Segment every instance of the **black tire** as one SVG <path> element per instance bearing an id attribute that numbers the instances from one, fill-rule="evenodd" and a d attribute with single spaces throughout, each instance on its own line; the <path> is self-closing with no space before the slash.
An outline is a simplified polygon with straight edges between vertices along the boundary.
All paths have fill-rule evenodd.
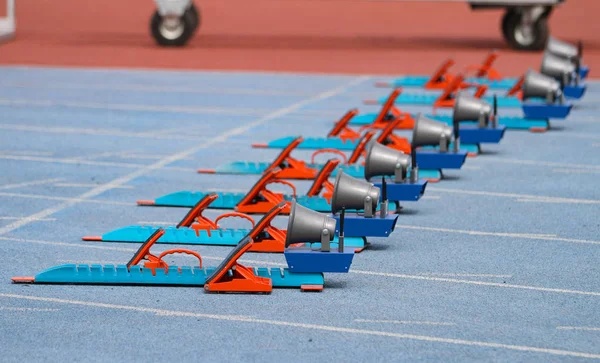
<path id="1" fill-rule="evenodd" d="M 179 23 L 176 31 L 170 34 L 165 28 L 163 24 L 166 19 L 161 16 L 156 10 L 151 19 L 150 27 L 152 36 L 159 45 L 164 46 L 183 46 L 187 43 L 194 33 L 194 29 L 191 18 L 185 15 L 179 18 Z"/>
<path id="2" fill-rule="evenodd" d="M 187 16 L 191 22 L 194 32 L 198 29 L 201 24 L 201 20 L 200 13 L 196 6 L 192 3 L 190 8 L 185 12 L 184 16 Z"/>
<path id="3" fill-rule="evenodd" d="M 505 38 L 509 45 L 514 49 L 520 50 L 535 51 L 543 50 L 549 37 L 549 30 L 547 18 L 546 16 L 542 16 L 533 24 L 532 35 L 531 39 L 525 41 L 520 34 L 521 31 L 519 27 L 522 15 L 517 12 L 516 15 L 510 15 L 506 17 L 506 31 Z"/>
<path id="4" fill-rule="evenodd" d="M 502 19 L 501 25 L 501 29 L 504 39 L 507 40 L 509 36 L 510 31 L 509 28 L 510 24 L 514 21 L 513 17 L 520 17 L 519 13 L 514 9 L 512 8 L 507 8 L 505 13 Z"/>

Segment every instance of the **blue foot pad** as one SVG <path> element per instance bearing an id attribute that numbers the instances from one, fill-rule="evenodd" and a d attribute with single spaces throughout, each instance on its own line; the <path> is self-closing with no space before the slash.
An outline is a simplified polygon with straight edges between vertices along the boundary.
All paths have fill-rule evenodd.
<path id="1" fill-rule="evenodd" d="M 563 119 L 567 117 L 573 105 L 569 104 L 547 104 L 539 102 L 527 102 L 523 104 L 523 110 L 525 118 L 532 119 Z"/>
<path id="2" fill-rule="evenodd" d="M 373 218 L 365 218 L 363 214 L 353 213 L 346 213 L 345 215 L 344 232 L 344 236 L 351 237 L 359 237 L 363 236 L 368 237 L 387 237 L 394 231 L 398 216 L 397 214 L 389 214 L 384 218 L 380 218 L 377 213 Z M 337 220 L 336 230 L 336 234 L 339 234 L 339 214 L 331 216 Z"/>
<path id="3" fill-rule="evenodd" d="M 418 201 L 424 193 L 426 188 L 427 182 L 426 180 L 420 180 L 415 183 L 406 182 L 402 183 L 386 182 L 386 192 L 388 201 L 392 202 L 399 201 Z M 377 182 L 379 183 L 374 183 L 375 186 L 382 188 L 381 182 Z"/>
<path id="4" fill-rule="evenodd" d="M 343 252 L 339 252 L 337 249 L 331 248 L 330 252 L 323 252 L 306 247 L 296 248 L 287 248 L 284 253 L 290 272 L 301 273 L 327 272 L 336 273 L 347 273 L 350 269 L 351 264 L 354 256 L 354 250 L 345 246 Z"/>
<path id="5" fill-rule="evenodd" d="M 572 85 L 568 85 L 563 88 L 564 95 L 569 98 L 576 99 L 581 99 L 585 93 L 586 89 L 586 85 L 579 84 L 578 86 Z"/>

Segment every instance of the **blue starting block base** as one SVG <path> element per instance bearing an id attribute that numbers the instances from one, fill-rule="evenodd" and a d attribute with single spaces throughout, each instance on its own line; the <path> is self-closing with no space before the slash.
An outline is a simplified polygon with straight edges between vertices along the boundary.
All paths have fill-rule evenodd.
<path id="1" fill-rule="evenodd" d="M 415 88 L 420 88 L 424 87 L 429 80 L 430 80 L 431 76 L 426 76 L 405 76 L 397 78 L 390 82 L 390 86 L 394 88 L 403 87 L 407 88 L 411 87 Z M 482 84 L 487 86 L 491 89 L 510 89 L 516 84 L 517 80 L 516 78 L 505 78 L 498 81 L 494 80 L 490 80 L 486 78 L 482 78 L 470 77 L 464 81 L 470 83 Z"/>
<path id="2" fill-rule="evenodd" d="M 549 104 L 542 102 L 532 101 L 528 101 L 523 104 L 523 111 L 526 119 L 563 119 L 567 117 L 572 107 L 572 104 Z"/>
<path id="3" fill-rule="evenodd" d="M 582 79 L 586 79 L 589 73 L 589 66 L 585 65 L 581 65 L 580 70 L 580 78 Z"/>
<path id="4" fill-rule="evenodd" d="M 400 201 L 418 201 L 424 193 L 427 185 L 427 181 L 422 179 L 413 184 L 408 181 L 401 183 L 397 183 L 390 181 L 386 181 L 386 188 L 387 200 L 391 202 Z M 382 182 L 374 183 L 374 185 L 379 188 L 382 188 Z M 383 201 L 383 196 L 381 196 L 379 201 Z"/>
<path id="5" fill-rule="evenodd" d="M 218 166 L 215 170 L 215 174 L 252 175 L 260 175 L 272 164 L 268 162 L 259 162 L 237 161 Z M 351 165 L 341 165 L 332 172 L 331 177 L 337 176 L 338 169 L 340 169 L 346 174 L 358 178 L 364 178 L 364 166 L 357 164 Z M 439 169 L 434 169 L 428 170 L 419 164 L 419 176 L 431 180 L 439 180 L 442 176 Z M 307 166 L 319 170 L 326 164 L 307 164 Z"/>
<path id="6" fill-rule="evenodd" d="M 199 287 L 203 286 L 216 267 L 201 268 L 197 266 L 169 266 L 168 270 L 157 268 L 153 274 L 151 269 L 140 266 L 133 266 L 128 270 L 126 265 L 104 265 L 94 264 L 90 265 L 84 264 L 65 264 L 52 267 L 37 274 L 33 280 L 33 284 L 69 284 L 102 285 L 143 285 L 166 286 L 188 286 Z M 264 268 L 254 268 L 255 275 L 272 279 L 272 287 L 295 287 L 299 288 L 303 285 L 324 285 L 324 277 L 322 273 L 302 273 L 292 272 L 286 268 Z"/>
<path id="7" fill-rule="evenodd" d="M 420 169 L 461 169 L 467 157 L 468 153 L 463 151 L 453 152 L 454 151 L 442 152 L 426 150 L 419 150 L 417 163 Z M 420 171 L 419 172 L 419 176 L 421 176 Z"/>
<path id="8" fill-rule="evenodd" d="M 563 92 L 565 96 L 566 97 L 574 99 L 581 99 L 585 93 L 587 87 L 581 83 L 577 86 L 573 85 L 567 85 L 563 88 Z"/>
<path id="9" fill-rule="evenodd" d="M 199 245 L 236 246 L 250 231 L 250 229 L 218 229 L 210 231 L 210 237 L 207 230 L 196 230 L 186 227 L 181 227 L 167 226 L 162 228 L 166 231 L 159 239 L 156 244 L 176 244 Z M 155 226 L 128 226 L 105 233 L 98 242 L 110 242 L 143 243 L 160 227 Z M 344 239 L 346 246 L 360 249 L 365 247 L 365 239 L 357 237 L 348 237 Z M 336 236 L 331 244 L 339 242 Z"/>
<path id="10" fill-rule="evenodd" d="M 351 264 L 354 256 L 354 249 L 345 245 L 344 252 L 339 252 L 337 248 L 332 246 L 329 252 L 325 252 L 307 247 L 299 247 L 289 248 L 284 251 L 284 255 L 286 259 L 290 272 L 297 273 L 323 273 L 327 272 L 334 273 L 347 273 L 350 269 Z"/>
<path id="11" fill-rule="evenodd" d="M 547 119 L 527 119 L 520 117 L 499 117 L 497 121 L 498 126 L 502 126 L 507 129 L 522 130 L 547 130 L 549 127 L 549 123 Z M 432 115 L 427 117 L 429 117 L 435 120 L 443 122 L 449 125 L 452 125 L 452 117 L 444 115 Z M 467 126 L 476 127 L 478 126 L 478 122 L 474 121 L 472 122 L 461 122 L 462 127 L 460 128 L 461 140 L 464 143 L 462 128 Z"/>
<path id="12" fill-rule="evenodd" d="M 466 125 L 461 127 L 460 127 L 459 131 L 461 144 L 463 142 L 469 144 L 491 143 L 495 144 L 499 143 L 502 139 L 506 130 L 506 126 L 498 126 L 495 128 L 487 127 L 483 128 L 473 125 Z"/>
<path id="13" fill-rule="evenodd" d="M 371 218 L 367 218 L 361 213 L 352 213 L 346 212 L 345 216 L 344 231 L 344 237 L 388 237 L 393 232 L 398 218 L 398 214 L 389 214 L 384 218 L 380 218 L 378 214 Z M 332 215 L 331 217 L 335 218 L 337 222 L 335 235 L 339 235 L 339 215 Z"/>

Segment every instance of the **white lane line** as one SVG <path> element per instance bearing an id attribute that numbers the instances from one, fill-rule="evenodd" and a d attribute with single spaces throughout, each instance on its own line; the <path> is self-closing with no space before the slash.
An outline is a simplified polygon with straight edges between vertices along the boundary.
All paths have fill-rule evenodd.
<path id="1" fill-rule="evenodd" d="M 0 150 L 0 154 L 11 154 L 16 155 L 37 156 L 50 156 L 54 154 L 51 152 L 28 151 L 24 151 L 6 150 Z"/>
<path id="2" fill-rule="evenodd" d="M 84 203 L 105 204 L 110 205 L 119 205 L 132 206 L 136 204 L 132 203 L 104 200 L 99 200 L 80 198 L 61 197 L 41 195 L 34 194 L 12 193 L 0 192 L 0 197 L 20 198 L 33 199 L 50 200 L 61 201 L 65 201 L 77 203 L 81 202 Z M 43 217 L 37 218 L 31 220 L 41 220 L 45 218 Z M 26 219 L 31 217 L 23 217 L 18 220 Z"/>
<path id="3" fill-rule="evenodd" d="M 600 296 L 600 292 L 585 291 L 577 290 L 550 288 L 535 286 L 500 283 L 476 281 L 472 280 L 465 280 L 448 278 L 412 275 L 393 273 L 378 272 L 358 270 L 351 270 L 350 272 L 367 275 L 418 280 L 442 282 L 482 286 L 529 290 L 534 291 L 549 292 L 563 294 L 583 295 L 590 296 Z"/>
<path id="4" fill-rule="evenodd" d="M 48 184 L 53 183 L 64 180 L 64 178 L 53 178 L 51 179 L 46 179 L 34 181 L 12 184 L 1 185 L 0 190 L 3 190 L 12 189 L 30 186 Z"/>
<path id="5" fill-rule="evenodd" d="M 76 165 L 106 166 L 112 167 L 135 168 L 142 168 L 147 167 L 147 165 L 141 164 L 114 162 L 108 162 L 78 159 L 74 158 L 62 158 L 40 157 L 27 156 L 7 155 L 0 155 L 0 159 L 10 160 L 27 161 L 49 163 L 67 164 Z M 164 169 L 174 171 L 191 172 L 195 172 L 198 170 L 193 168 L 173 167 L 166 166 Z"/>
<path id="6" fill-rule="evenodd" d="M 353 334 L 367 336 L 375 336 L 427 342 L 479 347 L 481 348 L 502 349 L 532 353 L 536 353 L 560 356 L 570 356 L 582 358 L 600 359 L 600 354 L 571 351 L 557 349 L 505 344 L 490 342 L 448 338 L 432 336 L 394 333 L 382 331 L 350 328 L 336 326 L 302 323 L 277 320 L 262 319 L 251 317 L 178 311 L 125 305 L 120 305 L 89 301 L 64 299 L 14 294 L 0 293 L 0 297 L 6 298 L 46 302 L 50 303 L 72 305 L 115 310 L 133 311 L 143 313 L 148 313 L 160 316 L 171 316 L 188 317 L 253 324 L 315 330 L 346 334 Z"/>
<path id="7" fill-rule="evenodd" d="M 163 226 L 169 226 L 176 225 L 179 223 L 177 222 L 173 222 L 155 221 L 139 221 L 135 223 L 137 223 L 140 225 L 144 225 Z"/>
<path id="8" fill-rule="evenodd" d="M 363 319 L 354 319 L 354 322 L 371 323 L 387 323 L 392 324 L 415 325 L 426 325 L 447 326 L 456 326 L 456 323 L 442 322 L 419 321 L 401 320 L 383 320 Z"/>
<path id="9" fill-rule="evenodd" d="M 196 136 L 165 134 L 158 132 L 132 132 L 116 129 L 86 128 L 60 127 L 40 126 L 17 124 L 13 124 L 1 123 L 0 128 L 2 130 L 19 131 L 39 133 L 47 134 L 48 133 L 64 135 L 70 134 L 104 136 L 130 137 L 135 138 L 174 140 L 185 140 L 198 141 L 207 140 L 207 137 L 201 138 Z"/>
<path id="10" fill-rule="evenodd" d="M 116 152 L 112 151 L 114 152 L 105 152 L 94 154 L 84 155 L 77 157 L 70 158 L 70 160 L 75 160 L 79 161 L 84 160 L 90 160 L 108 157 L 116 156 L 120 156 L 123 152 L 118 151 Z"/>
<path id="11" fill-rule="evenodd" d="M 395 278 L 429 281 L 489 287 L 496 287 L 536 291 L 589 296 L 600 296 L 600 292 L 552 288 L 537 286 L 521 285 L 478 281 L 418 275 L 413 275 L 394 273 L 380 272 L 352 269 L 348 272 L 357 274 Z M 127 252 L 134 252 L 138 249 L 130 248 L 112 247 L 107 244 L 98 243 L 84 244 L 57 242 L 16 238 L 0 237 L 1 240 L 25 243 L 33 243 L 37 244 L 70 247 L 78 247 Z M 247 259 L 239 259 L 241 263 L 272 266 L 287 267 L 287 264 L 268 261 L 264 261 Z M 209 260 L 222 261 L 224 257 L 208 256 L 202 256 L 203 259 Z"/>
<path id="12" fill-rule="evenodd" d="M 230 137 L 242 134 L 256 127 L 283 116 L 312 103 L 318 102 L 344 92 L 349 88 L 364 82 L 370 78 L 366 77 L 359 77 L 354 79 L 350 82 L 331 90 L 320 93 L 315 96 L 280 109 L 260 118 L 255 121 L 229 130 L 205 142 L 183 151 L 160 160 L 153 164 L 146 166 L 126 175 L 103 185 L 97 187 L 79 196 L 77 199 L 86 200 L 99 195 L 118 186 L 124 185 L 139 177 L 160 169 L 170 164 L 183 158 L 188 157 L 201 150 L 209 148 L 216 144 L 226 141 Z M 0 236 L 26 225 L 35 218 L 44 218 L 70 207 L 80 202 L 76 200 L 70 200 L 53 207 L 34 214 L 29 217 L 19 221 L 14 222 L 6 226 L 0 228 Z"/>
<path id="13" fill-rule="evenodd" d="M 422 199 L 427 199 L 436 200 L 441 199 L 441 196 L 427 195 L 426 195 L 421 198 Z"/>
<path id="14" fill-rule="evenodd" d="M 538 234 L 516 233 L 486 232 L 482 231 L 464 230 L 443 228 L 408 225 L 400 225 L 402 224 L 396 226 L 405 229 L 432 231 L 447 233 L 455 233 L 472 235 L 491 236 L 514 238 L 531 239 L 540 240 L 555 241 L 575 243 L 590 244 L 599 245 L 600 241 L 578 239 L 557 237 L 555 234 Z"/>
<path id="15" fill-rule="evenodd" d="M 580 199 L 572 198 L 554 197 L 522 194 L 481 191 L 466 190 L 432 187 L 428 187 L 428 190 L 436 192 L 460 194 L 471 195 L 488 196 L 512 198 L 522 201 L 533 202 L 537 201 L 542 202 L 547 202 L 552 201 L 553 203 L 576 204 L 600 204 L 600 200 L 590 199 Z"/>
<path id="16" fill-rule="evenodd" d="M 61 309 L 49 308 L 34 308 L 14 307 L 10 307 L 0 306 L 0 311 L 4 310 L 5 311 L 13 311 L 30 312 L 28 311 L 35 312 L 51 312 L 58 311 Z"/>
<path id="17" fill-rule="evenodd" d="M 480 274 L 458 273 L 440 273 L 430 272 L 428 273 L 421 273 L 418 275 L 429 276 L 438 276 L 459 277 L 474 277 L 495 278 L 510 278 L 513 276 L 511 275 L 487 274 Z"/>
<path id="18" fill-rule="evenodd" d="M 600 327 L 583 327 L 565 326 L 559 326 L 555 328 L 559 330 L 573 330 L 592 331 L 599 331 L 600 333 Z"/>
<path id="19" fill-rule="evenodd" d="M 596 170 L 600 170 L 600 165 L 580 164 L 541 161 L 504 158 L 490 156 L 485 158 L 486 161 L 491 161 L 495 162 L 502 163 L 533 166 L 552 167 L 566 168 L 581 169 Z"/>
<path id="20" fill-rule="evenodd" d="M 227 107 L 200 107 L 147 105 L 129 104 L 114 104 L 98 102 L 76 102 L 43 100 L 18 99 L 0 99 L 0 106 L 4 106 L 49 107 L 56 107 L 79 108 L 108 110 L 131 111 L 159 112 L 172 113 L 204 114 L 213 115 L 248 116 L 261 116 L 274 109 L 241 108 Z"/>
<path id="21" fill-rule="evenodd" d="M 592 147 L 600 147 L 600 143 L 594 143 L 593 142 Z"/>
<path id="22" fill-rule="evenodd" d="M 129 91 L 160 93 L 185 93 L 208 94 L 245 95 L 270 96 L 309 96 L 312 94 L 308 91 L 304 92 L 296 91 L 274 90 L 262 90 L 251 88 L 241 88 L 191 87 L 157 86 L 134 84 L 128 84 L 106 85 L 100 84 L 92 85 L 88 84 L 66 83 L 56 83 L 48 84 L 15 82 L 0 83 L 0 87 L 5 88 L 45 89 L 71 89 L 94 90 Z"/>
<path id="23" fill-rule="evenodd" d="M 91 188 L 96 187 L 101 184 L 87 183 L 58 183 L 54 184 L 56 187 L 77 188 Z M 124 185 L 116 188 L 114 189 L 134 189 L 134 186 Z"/>
<path id="24" fill-rule="evenodd" d="M 24 217 L 14 217 L 2 216 L 1 218 L 0 216 L 0 220 L 19 220 L 23 218 Z M 42 219 L 38 219 L 35 221 L 56 221 L 56 218 L 43 218 Z"/>
<path id="25" fill-rule="evenodd" d="M 577 169 L 552 169 L 552 172 L 560 173 L 573 174 L 600 174 L 600 169 L 598 170 Z"/>

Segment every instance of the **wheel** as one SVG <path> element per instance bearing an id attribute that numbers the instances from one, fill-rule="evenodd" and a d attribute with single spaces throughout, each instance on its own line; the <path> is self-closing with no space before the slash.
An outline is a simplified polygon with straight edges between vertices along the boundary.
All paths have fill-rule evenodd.
<path id="1" fill-rule="evenodd" d="M 503 20 L 503 32 L 506 40 L 512 48 L 520 50 L 527 50 L 534 51 L 543 50 L 548 39 L 549 34 L 548 19 L 545 14 L 541 16 L 531 25 L 523 24 L 523 14 L 520 12 L 513 11 L 511 12 L 507 12 Z"/>
<path id="2" fill-rule="evenodd" d="M 513 8 L 508 8 L 505 13 L 502 19 L 501 25 L 501 29 L 504 39 L 508 40 L 510 31 L 509 29 L 510 23 L 514 21 L 513 18 L 516 17 L 520 17 L 519 13 Z"/>
<path id="3" fill-rule="evenodd" d="M 194 32 L 200 26 L 201 22 L 200 13 L 194 4 L 192 3 L 189 9 L 187 9 L 184 15 L 185 16 L 189 17 L 189 19 L 192 23 L 193 28 Z"/>
<path id="4" fill-rule="evenodd" d="M 188 16 L 178 16 L 168 15 L 163 17 L 156 10 L 152 17 L 150 27 L 152 36 L 159 45 L 164 46 L 182 46 L 186 44 L 194 33 L 193 20 Z"/>

